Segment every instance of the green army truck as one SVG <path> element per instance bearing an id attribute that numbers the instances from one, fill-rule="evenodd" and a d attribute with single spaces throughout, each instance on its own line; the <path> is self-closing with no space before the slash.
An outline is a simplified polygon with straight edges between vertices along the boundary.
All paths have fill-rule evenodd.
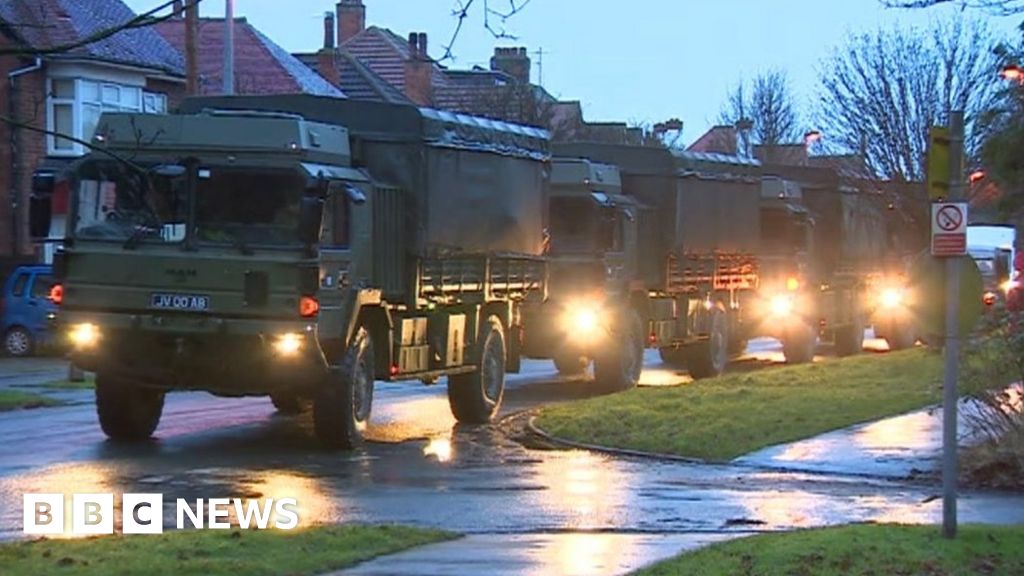
<path id="1" fill-rule="evenodd" d="M 637 238 L 637 207 L 632 197 L 623 194 L 618 167 L 577 158 L 556 158 L 552 161 L 549 204 L 549 246 L 546 254 L 549 262 L 548 300 L 523 307 L 523 356 L 553 360 L 560 373 L 570 375 L 582 374 L 593 359 L 595 384 L 608 391 L 627 389 L 637 384 L 642 370 L 645 334 L 641 318 L 646 291 L 636 276 L 638 251 Z"/>
<path id="2" fill-rule="evenodd" d="M 268 395 L 281 412 L 295 412 L 311 399 L 316 435 L 329 446 L 351 447 L 360 443 L 371 411 L 374 380 L 417 380 L 429 383 L 446 376 L 451 410 L 460 422 L 485 423 L 495 415 L 502 400 L 506 372 L 518 370 L 522 304 L 546 296 L 546 266 L 543 257 L 549 143 L 544 131 L 411 107 L 305 96 L 221 98 L 186 102 L 182 115 L 105 114 L 96 129 L 95 150 L 74 165 L 70 173 L 71 211 L 64 251 L 54 260 L 62 285 L 62 318 L 74 347 L 73 362 L 97 373 L 96 400 L 100 424 L 111 439 L 142 439 L 155 432 L 168 390 L 201 390 L 224 396 Z M 46 228 L 44 197 L 33 204 L 33 229 Z"/>
<path id="3" fill-rule="evenodd" d="M 639 287 L 621 298 L 639 313 L 646 346 L 658 348 L 664 361 L 674 365 L 686 365 L 694 378 L 714 377 L 725 369 L 731 349 L 741 346 L 739 324 L 742 318 L 742 305 L 758 287 L 758 262 L 760 174 L 758 164 L 738 158 L 667 150 L 663 148 L 600 143 L 556 144 L 556 156 L 579 157 L 616 166 L 620 170 L 623 194 L 635 203 L 637 239 L 636 268 L 622 270 L 630 277 L 629 285 Z"/>
<path id="4" fill-rule="evenodd" d="M 886 339 L 891 349 L 904 349 L 916 342 L 915 300 L 906 271 L 921 244 L 903 231 L 886 197 L 871 182 L 851 177 L 832 167 L 765 165 L 766 178 L 762 203 L 762 235 L 765 247 L 775 255 L 765 261 L 773 267 L 762 274 L 762 302 L 756 317 L 761 326 L 752 331 L 782 339 L 787 362 L 804 362 L 812 359 L 818 342 L 831 342 L 837 355 L 844 356 L 859 353 L 863 348 L 865 327 L 873 326 L 877 337 Z"/>

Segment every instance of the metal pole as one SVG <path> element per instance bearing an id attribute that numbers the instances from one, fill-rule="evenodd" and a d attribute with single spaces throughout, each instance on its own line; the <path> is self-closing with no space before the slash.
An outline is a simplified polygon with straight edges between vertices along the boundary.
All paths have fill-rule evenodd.
<path id="1" fill-rule="evenodd" d="M 224 55 L 223 78 L 223 91 L 225 95 L 233 95 L 235 91 L 234 54 L 234 0 L 226 0 L 225 11 L 225 38 Z"/>
<path id="2" fill-rule="evenodd" d="M 957 453 L 958 445 L 957 422 L 958 401 L 957 382 L 959 366 L 959 347 L 960 258 L 947 258 L 946 323 L 943 410 L 943 537 L 951 539 L 957 535 L 957 482 L 958 468 Z M 963 200 L 963 165 L 964 115 L 962 111 L 951 111 L 950 116 L 950 200 L 955 202 Z"/>

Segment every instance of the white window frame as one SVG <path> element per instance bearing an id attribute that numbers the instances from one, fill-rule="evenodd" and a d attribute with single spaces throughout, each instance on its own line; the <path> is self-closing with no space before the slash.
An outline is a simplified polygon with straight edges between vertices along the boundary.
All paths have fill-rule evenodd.
<path id="1" fill-rule="evenodd" d="M 141 87 L 90 78 L 57 76 L 47 78 L 46 128 L 51 133 L 46 136 L 47 153 L 52 156 L 76 157 L 87 153 L 86 147 L 75 141 L 69 149 L 56 149 L 56 142 L 58 137 L 54 135 L 56 121 L 55 106 L 71 106 L 72 114 L 72 137 L 78 140 L 85 140 L 92 136 L 83 134 L 84 124 L 84 110 L 86 106 L 99 106 L 102 111 L 118 111 L 154 113 L 167 113 L 167 94 L 149 92 Z M 74 99 L 54 97 L 54 81 L 73 81 L 74 89 Z M 85 101 L 85 83 L 97 84 L 99 99 Z M 104 93 L 115 89 L 118 96 L 117 102 L 104 102 Z M 135 105 L 125 103 L 125 90 L 136 91 Z"/>

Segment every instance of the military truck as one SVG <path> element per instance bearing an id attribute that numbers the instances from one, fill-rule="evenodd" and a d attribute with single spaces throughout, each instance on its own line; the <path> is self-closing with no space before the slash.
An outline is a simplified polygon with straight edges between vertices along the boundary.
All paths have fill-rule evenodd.
<path id="1" fill-rule="evenodd" d="M 672 151 L 662 148 L 600 143 L 556 144 L 556 156 L 578 157 L 618 166 L 621 176 L 623 194 L 636 205 L 637 231 L 637 264 L 634 285 L 640 289 L 629 292 L 630 305 L 639 312 L 647 346 L 658 348 L 665 362 L 686 365 L 694 378 L 714 377 L 726 369 L 730 348 L 738 346 L 741 305 L 758 286 L 757 258 L 760 179 L 758 163 L 728 156 Z"/>
<path id="2" fill-rule="evenodd" d="M 544 131 L 412 107 L 306 96 L 222 98 L 187 102 L 181 115 L 105 114 L 96 131 L 96 150 L 75 164 L 70 173 L 71 215 L 65 250 L 54 259 L 61 283 L 62 318 L 74 347 L 74 363 L 97 373 L 96 402 L 101 428 L 113 439 L 149 438 L 160 418 L 166 391 L 202 390 L 223 396 L 268 395 L 282 413 L 297 412 L 311 399 L 316 436 L 330 446 L 351 447 L 360 443 L 371 411 L 374 381 L 418 380 L 429 383 L 445 375 L 451 410 L 460 423 L 485 423 L 495 415 L 502 401 L 506 372 L 519 370 L 520 306 L 546 293 L 546 266 L 543 257 L 549 143 Z M 33 204 L 33 230 L 45 228 L 45 197 Z"/>
<path id="3" fill-rule="evenodd" d="M 629 388 L 638 384 L 642 367 L 645 334 L 640 317 L 647 292 L 637 278 L 637 207 L 633 198 L 622 193 L 621 178 L 617 167 L 584 159 L 555 157 L 552 163 L 549 204 L 549 247 L 546 255 L 549 262 L 548 300 L 523 307 L 523 356 L 552 359 L 561 374 L 572 375 L 583 373 L 593 359 L 595 383 L 602 388 L 611 391 Z"/>
<path id="4" fill-rule="evenodd" d="M 901 246 L 887 197 L 862 180 L 845 176 L 842 170 L 824 166 L 789 166 L 767 165 L 762 204 L 762 237 L 766 254 L 761 281 L 761 305 L 755 308 L 760 326 L 751 332 L 781 338 L 787 362 L 805 362 L 812 359 L 819 341 L 833 342 L 836 354 L 844 356 L 862 351 L 865 327 L 872 324 L 878 337 L 887 339 L 892 350 L 912 346 L 916 340 L 914 297 L 907 274 L 915 246 Z"/>

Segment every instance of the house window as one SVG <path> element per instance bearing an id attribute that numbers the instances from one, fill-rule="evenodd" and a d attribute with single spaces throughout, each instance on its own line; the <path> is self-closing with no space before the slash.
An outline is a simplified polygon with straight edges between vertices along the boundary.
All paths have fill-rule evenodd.
<path id="1" fill-rule="evenodd" d="M 147 92 L 139 87 L 76 78 L 54 78 L 49 80 L 48 101 L 48 130 L 84 141 L 91 140 L 103 112 L 126 112 L 167 113 L 167 95 Z M 70 139 L 52 135 L 48 137 L 48 150 L 51 155 L 83 155 L 86 151 L 85 147 Z"/>

